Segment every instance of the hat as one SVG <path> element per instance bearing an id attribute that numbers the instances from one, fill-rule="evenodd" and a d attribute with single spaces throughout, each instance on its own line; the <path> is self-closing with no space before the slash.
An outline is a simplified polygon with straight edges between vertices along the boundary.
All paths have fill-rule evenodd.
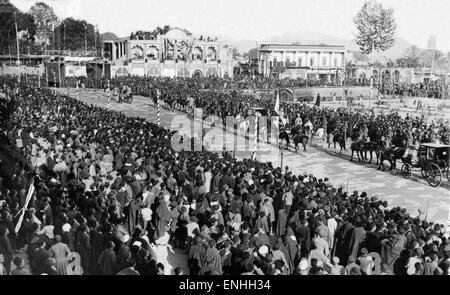
<path id="1" fill-rule="evenodd" d="M 135 241 L 132 246 L 136 246 L 141 247 L 142 246 L 142 242 L 138 241 Z"/>
<path id="2" fill-rule="evenodd" d="M 164 195 L 164 200 L 165 202 L 169 202 L 170 200 L 170 196 L 171 195 L 168 194 Z"/>
<path id="3" fill-rule="evenodd" d="M 259 254 L 263 256 L 264 256 L 268 254 L 268 250 L 269 250 L 267 246 L 265 245 L 264 245 L 260 247 L 258 251 Z"/>
<path id="4" fill-rule="evenodd" d="M 63 225 L 62 228 L 63 232 L 69 232 L 71 229 L 71 227 L 69 223 L 67 223 Z"/>
<path id="5" fill-rule="evenodd" d="M 35 237 L 31 240 L 31 244 L 36 244 L 40 242 L 40 238 L 39 237 Z"/>
<path id="6" fill-rule="evenodd" d="M 308 262 L 305 258 L 302 258 L 299 264 L 299 269 L 302 271 L 308 270 L 306 269 L 309 267 Z"/>
<path id="7" fill-rule="evenodd" d="M 120 239 L 122 243 L 125 243 L 129 241 L 130 237 L 128 234 L 126 234 L 122 236 L 121 239 Z M 134 245 L 137 243 L 135 242 L 133 245 Z"/>

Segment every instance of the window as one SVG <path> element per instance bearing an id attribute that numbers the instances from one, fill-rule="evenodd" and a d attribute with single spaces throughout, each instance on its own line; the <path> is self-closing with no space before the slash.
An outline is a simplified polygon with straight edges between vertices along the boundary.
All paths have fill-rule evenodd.
<path id="1" fill-rule="evenodd" d="M 326 66 L 327 65 L 327 61 L 326 57 L 322 57 L 322 66 Z"/>
<path id="2" fill-rule="evenodd" d="M 334 65 L 336 68 L 338 64 L 338 60 L 336 57 L 334 60 Z"/>
<path id="3" fill-rule="evenodd" d="M 310 66 L 314 66 L 314 58 L 311 58 L 310 61 Z"/>
<path id="4" fill-rule="evenodd" d="M 302 58 L 299 58 L 298 61 L 298 66 L 302 66 L 303 65 L 302 60 Z"/>
<path id="5" fill-rule="evenodd" d="M 427 160 L 434 160 L 435 150 L 434 148 L 428 148 L 427 153 Z"/>

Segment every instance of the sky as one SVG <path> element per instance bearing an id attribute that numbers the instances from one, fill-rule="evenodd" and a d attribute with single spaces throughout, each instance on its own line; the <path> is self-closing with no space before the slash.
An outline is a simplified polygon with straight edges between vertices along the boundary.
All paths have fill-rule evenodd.
<path id="1" fill-rule="evenodd" d="M 150 31 L 159 26 L 169 25 L 187 29 L 195 35 L 207 35 L 258 41 L 290 32 L 305 31 L 314 31 L 342 38 L 352 38 L 356 30 L 353 19 L 365 0 L 40 0 L 53 7 L 60 19 L 68 17 L 81 18 L 99 27 L 100 32 L 113 32 L 120 37 L 128 36 L 133 31 L 141 29 Z M 397 26 L 397 36 L 424 49 L 431 34 L 436 36 L 437 49 L 447 53 L 450 49 L 450 0 L 377 0 L 387 8 L 393 8 Z M 27 11 L 37 0 L 9 0 L 21 10 Z"/>

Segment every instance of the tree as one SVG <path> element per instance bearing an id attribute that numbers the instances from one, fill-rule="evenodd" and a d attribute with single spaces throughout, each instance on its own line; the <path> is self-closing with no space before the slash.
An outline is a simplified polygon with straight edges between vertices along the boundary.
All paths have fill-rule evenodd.
<path id="1" fill-rule="evenodd" d="M 36 32 L 36 28 L 33 17 L 29 13 L 24 13 L 19 10 L 13 5 L 7 1 L 0 3 L 0 52 L 3 54 L 9 54 L 9 50 L 11 49 L 11 54 L 17 52 L 16 45 L 16 32 L 15 23 L 17 20 L 17 29 L 20 41 L 22 46 L 34 41 L 34 37 Z"/>
<path id="2" fill-rule="evenodd" d="M 374 1 L 368 2 L 366 1 L 361 9 L 354 18 L 354 22 L 357 28 L 357 33 L 355 37 L 355 40 L 361 51 L 367 54 L 373 53 L 373 51 L 384 51 L 392 47 L 395 42 L 395 37 L 396 25 L 392 9 L 384 9 L 380 3 Z"/>
<path id="3" fill-rule="evenodd" d="M 354 18 L 354 22 L 357 28 L 357 33 L 355 36 L 355 40 L 362 52 L 366 54 L 371 54 L 371 67 L 373 67 L 373 51 L 384 51 L 392 47 L 395 42 L 395 37 L 396 25 L 392 9 L 384 9 L 381 4 L 373 0 L 370 2 L 366 1 L 363 5 L 361 9 Z M 370 98 L 372 98 L 372 89 L 370 93 Z M 373 68 L 370 70 L 373 74 Z M 369 108 L 370 106 L 370 100 L 369 102 Z"/>
<path id="4" fill-rule="evenodd" d="M 257 48 L 254 48 L 250 49 L 245 55 L 244 53 L 244 57 L 250 60 L 256 59 L 258 58 L 257 53 L 258 53 L 258 49 Z"/>
<path id="5" fill-rule="evenodd" d="M 36 36 L 40 43 L 44 43 L 46 45 L 50 44 L 50 37 L 58 24 L 58 18 L 55 13 L 52 7 L 42 2 L 38 2 L 30 8 L 30 14 L 33 16 L 36 27 Z"/>
<path id="6" fill-rule="evenodd" d="M 58 39 L 63 43 L 58 45 L 59 49 L 63 47 L 65 42 L 65 49 L 74 50 L 85 50 L 85 39 L 86 37 L 87 49 L 92 51 L 95 47 L 95 38 L 100 36 L 96 33 L 94 25 L 88 23 L 84 20 L 76 20 L 70 17 L 63 20 L 56 29 L 56 34 L 60 36 Z M 99 40 L 97 40 L 97 46 L 100 46 Z"/>

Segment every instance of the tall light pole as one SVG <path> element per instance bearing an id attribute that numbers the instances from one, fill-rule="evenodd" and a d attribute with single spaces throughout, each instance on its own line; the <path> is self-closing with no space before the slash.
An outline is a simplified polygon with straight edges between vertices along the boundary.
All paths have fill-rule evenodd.
<path id="1" fill-rule="evenodd" d="M 98 25 L 96 25 L 96 31 L 95 29 L 94 34 L 95 44 L 94 42 L 95 50 L 95 56 L 97 56 L 97 43 L 98 29 Z"/>
<path id="2" fill-rule="evenodd" d="M 84 33 L 85 37 L 85 54 L 87 51 L 87 25 L 86 23 L 84 27 L 85 29 L 85 35 Z"/>
<path id="3" fill-rule="evenodd" d="M 63 24 L 64 29 L 63 38 L 63 51 L 65 51 L 66 34 L 66 23 Z"/>
<path id="4" fill-rule="evenodd" d="M 20 84 L 20 57 L 19 40 L 17 24 L 17 19 L 16 12 L 14 12 L 15 26 L 16 35 L 17 51 L 17 57 L 18 75 L 18 81 Z"/>
<path id="5" fill-rule="evenodd" d="M 373 55 L 374 51 L 374 40 L 372 40 L 371 58 L 371 79 L 369 103 L 369 110 L 371 106 L 371 101 L 373 97 L 374 78 L 374 71 L 373 73 L 374 65 L 374 59 Z"/>

